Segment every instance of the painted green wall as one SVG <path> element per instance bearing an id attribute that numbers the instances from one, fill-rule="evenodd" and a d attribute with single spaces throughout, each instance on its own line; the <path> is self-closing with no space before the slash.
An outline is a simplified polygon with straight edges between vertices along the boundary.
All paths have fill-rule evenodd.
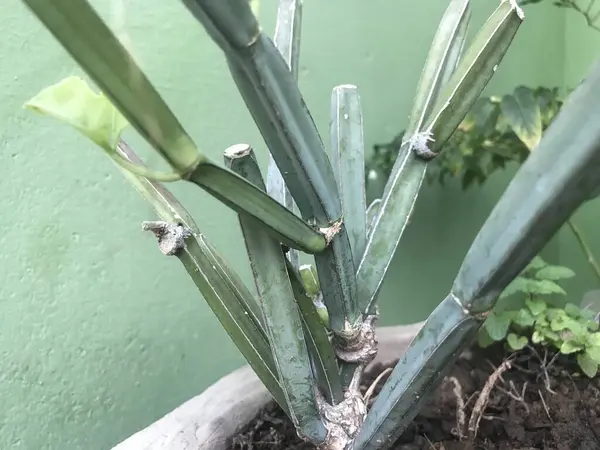
<path id="1" fill-rule="evenodd" d="M 79 70 L 61 48 L 19 2 L 9 2 L 0 17 L 3 40 L 0 50 L 0 167 L 1 175 L 0 254 L 0 449 L 103 450 L 156 419 L 244 362 L 177 263 L 161 256 L 152 238 L 140 232 L 140 222 L 154 216 L 102 153 L 69 129 L 22 111 L 21 104 L 45 86 Z M 330 92 L 335 84 L 352 83 L 359 85 L 364 105 L 367 146 L 389 138 L 404 125 L 420 70 L 446 1 L 332 0 L 306 3 L 300 86 L 321 130 L 327 130 Z M 254 143 L 263 166 L 267 157 L 260 138 L 228 75 L 221 55 L 179 3 L 160 0 L 96 0 L 92 2 L 133 44 L 134 52 L 189 131 L 211 157 L 218 160 L 223 149 L 234 142 Z M 495 179 L 482 191 L 463 194 L 457 186 L 425 189 L 385 286 L 382 304 L 382 324 L 404 323 L 423 319 L 445 293 L 469 244 L 490 210 L 507 177 Z M 500 93 L 519 83 L 557 85 L 563 84 L 564 43 L 562 15 L 557 9 L 542 6 L 532 10 L 490 88 Z M 234 214 L 192 186 L 178 184 L 173 187 L 209 237 L 249 282 L 249 274 Z M 264 29 L 273 32 L 276 0 L 262 0 Z M 474 2 L 473 26 L 481 24 L 496 2 Z M 147 149 L 135 136 L 130 137 L 137 149 Z M 157 158 L 148 153 L 148 162 L 158 164 Z"/>
<path id="2" fill-rule="evenodd" d="M 600 57 L 600 32 L 587 26 L 583 17 L 578 13 L 568 10 L 565 14 L 565 52 L 564 79 L 566 88 L 575 88 Z M 572 232 L 568 227 L 564 227 L 557 235 L 551 244 L 553 248 L 550 254 L 562 264 L 572 268 L 577 276 L 565 283 L 565 287 L 569 295 L 569 300 L 579 304 L 586 291 L 600 289 L 600 283 L 587 262 Z M 590 248 L 598 260 L 600 260 L 600 200 L 596 199 L 583 205 L 573 217 L 572 220 L 584 235 Z M 600 11 L 597 6 L 592 13 Z"/>

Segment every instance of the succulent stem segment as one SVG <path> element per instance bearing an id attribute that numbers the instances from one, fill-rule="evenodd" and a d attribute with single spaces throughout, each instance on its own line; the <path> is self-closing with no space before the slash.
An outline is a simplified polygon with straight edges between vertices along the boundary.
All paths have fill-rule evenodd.
<path id="1" fill-rule="evenodd" d="M 500 294 L 537 254 L 558 230 L 600 184 L 600 128 L 596 125 L 600 119 L 600 108 L 593 98 L 600 89 L 600 64 L 598 62 L 586 79 L 572 94 L 546 132 L 538 147 L 520 168 L 474 240 L 455 279 L 451 291 L 429 317 L 420 332 L 396 366 L 374 403 L 354 446 L 358 450 L 387 448 L 406 429 L 427 397 L 447 372 L 463 349 L 469 345 L 487 314 L 494 306 Z M 524 198 L 523 192 L 531 193 Z"/>
<path id="2" fill-rule="evenodd" d="M 300 52 L 302 13 L 302 0 L 281 0 L 279 4 L 277 15 L 276 27 L 273 41 L 276 48 L 280 52 L 296 82 L 298 78 L 298 69 Z M 269 152 L 269 157 L 267 181 L 267 193 L 291 211 L 296 212 L 297 207 L 271 152 Z M 292 249 L 286 254 L 296 271 L 299 267 L 299 256 L 297 251 Z"/>
<path id="3" fill-rule="evenodd" d="M 333 230 L 331 243 L 322 251 L 315 253 L 315 262 L 319 276 L 324 301 L 328 310 L 331 330 L 341 338 L 352 337 L 357 333 L 362 318 L 358 303 L 355 270 L 349 236 L 344 223 L 339 194 L 332 166 L 318 131 L 288 64 L 274 44 L 261 30 L 246 0 L 227 0 L 218 2 L 206 0 L 181 0 L 224 53 L 231 74 L 245 103 L 262 135 L 284 180 L 294 199 L 303 218 L 320 229 Z"/>

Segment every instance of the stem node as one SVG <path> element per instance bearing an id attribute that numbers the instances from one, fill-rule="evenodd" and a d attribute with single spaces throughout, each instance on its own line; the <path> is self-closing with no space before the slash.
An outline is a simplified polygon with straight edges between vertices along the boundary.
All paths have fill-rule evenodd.
<path id="1" fill-rule="evenodd" d="M 334 344 L 335 348 L 336 356 L 345 362 L 352 363 L 368 364 L 376 356 L 378 349 L 378 341 L 376 335 L 374 322 L 378 319 L 378 314 L 368 315 L 359 327 L 351 333 L 344 337 L 336 337 Z"/>
<path id="2" fill-rule="evenodd" d="M 142 231 L 150 231 L 157 237 L 160 250 L 165 255 L 169 256 L 177 254 L 178 252 L 186 247 L 185 239 L 191 236 L 192 234 L 191 230 L 180 224 L 166 222 L 164 221 L 146 221 L 142 223 Z"/>

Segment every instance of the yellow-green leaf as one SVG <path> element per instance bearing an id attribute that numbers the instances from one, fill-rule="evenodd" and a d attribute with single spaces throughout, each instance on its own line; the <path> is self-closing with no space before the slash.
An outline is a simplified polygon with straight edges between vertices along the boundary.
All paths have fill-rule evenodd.
<path id="1" fill-rule="evenodd" d="M 595 377 L 597 373 L 598 369 L 598 362 L 594 361 L 590 355 L 589 356 L 586 351 L 585 353 L 581 353 L 577 355 L 577 361 L 584 374 L 591 378 Z"/>
<path id="2" fill-rule="evenodd" d="M 70 76 L 55 84 L 44 89 L 26 103 L 25 107 L 41 114 L 49 116 L 73 127 L 98 145 L 107 150 L 114 151 L 121 133 L 128 126 L 128 122 L 103 93 L 95 93 L 83 79 L 75 76 Z"/>
<path id="3" fill-rule="evenodd" d="M 523 336 L 519 336 L 514 333 L 509 333 L 507 337 L 507 342 L 511 348 L 513 350 L 517 351 L 522 349 L 527 345 L 528 341 L 527 337 Z"/>

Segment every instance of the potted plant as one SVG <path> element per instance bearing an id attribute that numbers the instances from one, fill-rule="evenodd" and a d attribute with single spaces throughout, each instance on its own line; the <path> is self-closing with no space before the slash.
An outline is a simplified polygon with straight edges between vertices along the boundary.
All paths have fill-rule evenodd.
<path id="1" fill-rule="evenodd" d="M 409 219 L 429 162 L 440 152 L 495 72 L 524 17 L 515 1 L 502 1 L 463 53 L 470 12 L 468 0 L 451 0 L 442 18 L 421 77 L 408 130 L 382 199 L 366 207 L 364 180 L 364 148 L 359 94 L 355 86 L 337 86 L 332 95 L 331 151 L 329 157 L 296 83 L 301 6 L 298 0 L 281 0 L 275 39 L 265 36 L 247 0 L 182 0 L 225 55 L 230 72 L 269 149 L 271 159 L 265 183 L 249 144 L 236 144 L 224 151 L 225 168 L 205 157 L 126 50 L 86 0 L 22 0 L 100 87 L 98 95 L 80 78 L 69 77 L 45 89 L 26 104 L 29 108 L 72 125 L 103 149 L 132 184 L 154 208 L 160 220 L 144 222 L 143 229 L 156 235 L 161 252 L 178 259 L 250 365 L 227 376 L 197 397 L 115 447 L 121 450 L 224 448 L 258 416 L 262 407 L 274 401 L 299 440 L 322 449 L 378 450 L 389 447 L 407 429 L 480 328 L 498 296 L 523 269 L 574 209 L 597 192 L 600 181 L 596 175 L 600 162 L 600 132 L 595 123 L 600 110 L 589 94 L 600 87 L 600 68 L 596 68 L 574 94 L 540 144 L 540 149 L 522 167 L 473 243 L 449 293 L 423 324 L 376 330 L 378 292 L 391 259 Z M 179 180 L 193 183 L 237 212 L 255 282 L 256 293 L 244 285 L 163 184 Z M 120 136 L 126 126 L 132 125 L 172 167 L 172 172 L 159 172 L 146 166 Z M 298 251 L 314 256 L 314 265 L 298 265 Z M 369 400 L 380 386 L 376 400 Z"/>

